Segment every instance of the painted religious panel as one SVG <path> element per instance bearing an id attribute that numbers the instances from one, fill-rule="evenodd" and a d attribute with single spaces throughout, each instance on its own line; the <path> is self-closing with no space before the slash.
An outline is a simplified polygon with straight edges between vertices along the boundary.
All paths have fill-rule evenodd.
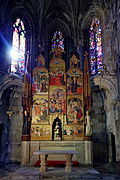
<path id="1" fill-rule="evenodd" d="M 83 108 L 82 104 L 82 100 L 80 96 L 71 96 L 67 97 L 67 123 L 70 124 L 79 124 L 83 123 L 83 113 L 82 106 Z"/>
<path id="2" fill-rule="evenodd" d="M 62 87 L 50 86 L 49 101 L 49 113 L 66 113 L 66 91 L 65 87 L 61 86 Z"/>
<path id="3" fill-rule="evenodd" d="M 32 125 L 31 128 L 31 140 L 42 140 L 43 138 L 42 127 L 38 125 Z"/>
<path id="4" fill-rule="evenodd" d="M 43 128 L 43 140 L 52 140 L 52 126 L 48 125 L 44 125 L 42 126 Z"/>
<path id="5" fill-rule="evenodd" d="M 49 125 L 41 125 L 43 126 L 39 125 L 32 125 L 31 130 L 31 140 L 52 140 L 52 127 Z"/>
<path id="6" fill-rule="evenodd" d="M 36 68 L 33 70 L 32 85 L 32 93 L 35 94 L 48 94 L 48 86 L 49 84 L 48 71 L 46 68 Z"/>
<path id="7" fill-rule="evenodd" d="M 82 72 L 80 72 L 79 68 L 70 68 L 67 73 L 67 95 L 75 95 L 79 94 L 82 95 L 83 93 L 83 77 Z"/>
<path id="8" fill-rule="evenodd" d="M 63 137 L 64 135 L 64 140 L 82 140 L 84 137 L 84 125 L 68 125 L 64 126 Z"/>
<path id="9" fill-rule="evenodd" d="M 54 58 L 56 59 L 52 59 L 50 63 L 50 85 L 57 85 L 55 86 L 65 85 L 66 81 L 65 68 L 65 63 L 62 59 Z"/>
<path id="10" fill-rule="evenodd" d="M 46 95 L 47 96 L 43 95 L 45 96 L 35 95 L 33 97 L 32 115 L 32 124 L 47 124 L 49 123 L 48 118 L 48 96 Z"/>

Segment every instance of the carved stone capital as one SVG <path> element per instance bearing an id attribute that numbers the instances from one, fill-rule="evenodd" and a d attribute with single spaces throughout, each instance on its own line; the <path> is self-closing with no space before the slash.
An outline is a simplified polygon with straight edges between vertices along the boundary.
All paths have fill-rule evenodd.
<path id="1" fill-rule="evenodd" d="M 9 110 L 8 109 L 7 113 L 10 119 L 11 119 L 11 118 L 14 113 L 13 111 Z"/>

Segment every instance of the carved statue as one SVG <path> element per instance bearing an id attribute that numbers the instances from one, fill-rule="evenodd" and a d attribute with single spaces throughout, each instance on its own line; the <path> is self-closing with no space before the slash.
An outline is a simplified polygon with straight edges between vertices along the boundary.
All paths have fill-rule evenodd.
<path id="1" fill-rule="evenodd" d="M 85 132 L 86 137 L 87 136 L 91 136 L 92 134 L 92 124 L 93 126 L 91 119 L 91 118 L 88 111 L 86 111 L 85 122 L 86 127 Z"/>
<path id="2" fill-rule="evenodd" d="M 75 55 L 73 53 L 73 55 L 70 59 L 70 67 L 78 67 L 78 63 L 79 61 Z"/>
<path id="3" fill-rule="evenodd" d="M 36 61 L 37 61 L 37 67 L 45 67 L 45 60 L 42 54 L 39 54 Z"/>
<path id="4" fill-rule="evenodd" d="M 60 135 L 60 128 L 58 122 L 56 122 L 56 125 L 54 131 L 54 140 L 56 140 L 60 141 L 61 140 Z"/>
<path id="5" fill-rule="evenodd" d="M 22 134 L 25 135 L 29 135 L 30 133 L 30 125 L 31 121 L 30 123 L 30 117 L 27 111 L 25 109 L 23 116 L 24 120 L 23 121 Z"/>
<path id="6" fill-rule="evenodd" d="M 53 53 L 53 57 L 56 58 L 61 58 L 62 57 L 62 53 L 65 51 L 60 47 L 56 47 L 53 51 L 50 52 Z"/>

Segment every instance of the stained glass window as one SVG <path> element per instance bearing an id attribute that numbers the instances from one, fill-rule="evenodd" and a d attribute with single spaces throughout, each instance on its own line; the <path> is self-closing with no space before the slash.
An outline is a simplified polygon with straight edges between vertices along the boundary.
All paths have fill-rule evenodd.
<path id="1" fill-rule="evenodd" d="M 53 36 L 52 41 L 52 46 L 51 44 L 52 50 L 56 47 L 60 47 L 63 51 L 64 49 L 64 39 L 61 32 L 60 31 L 56 31 Z"/>
<path id="2" fill-rule="evenodd" d="M 90 44 L 90 59 L 91 71 L 91 75 L 95 75 L 99 73 L 100 73 L 100 72 L 102 68 L 102 49 L 101 34 L 101 30 L 100 21 L 96 18 L 95 17 L 92 21 L 90 28 L 90 32 L 89 30 L 90 36 L 89 42 Z"/>
<path id="3" fill-rule="evenodd" d="M 25 35 L 26 33 L 25 28 L 23 22 L 23 21 L 18 18 L 17 18 L 15 23 L 13 25 L 13 34 L 12 47 L 11 62 L 11 72 L 15 73 L 19 73 L 19 74 L 23 75 L 24 71 L 25 61 L 25 57 L 26 41 Z"/>

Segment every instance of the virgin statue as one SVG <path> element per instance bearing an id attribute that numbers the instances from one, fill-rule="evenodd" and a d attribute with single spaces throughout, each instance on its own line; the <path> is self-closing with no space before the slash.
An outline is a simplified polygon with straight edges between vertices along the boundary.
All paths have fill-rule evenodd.
<path id="1" fill-rule="evenodd" d="M 93 126 L 91 119 L 91 118 L 88 111 L 86 111 L 85 122 L 86 127 L 85 130 L 85 135 L 87 136 L 91 136 L 92 134 L 92 124 Z"/>

